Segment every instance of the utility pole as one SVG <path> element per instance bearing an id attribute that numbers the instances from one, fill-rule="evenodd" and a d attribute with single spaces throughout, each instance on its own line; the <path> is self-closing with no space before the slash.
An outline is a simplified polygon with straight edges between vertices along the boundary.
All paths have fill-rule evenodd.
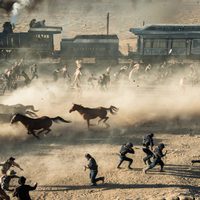
<path id="1" fill-rule="evenodd" d="M 109 25 L 110 21 L 110 13 L 108 11 L 107 16 L 107 35 L 109 35 L 109 27 L 110 23 Z"/>

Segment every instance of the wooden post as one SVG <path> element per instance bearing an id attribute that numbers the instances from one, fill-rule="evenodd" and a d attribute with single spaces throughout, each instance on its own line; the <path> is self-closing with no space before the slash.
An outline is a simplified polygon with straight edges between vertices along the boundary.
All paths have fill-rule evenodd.
<path id="1" fill-rule="evenodd" d="M 107 35 L 109 35 L 109 28 L 110 16 L 109 11 L 107 14 Z"/>

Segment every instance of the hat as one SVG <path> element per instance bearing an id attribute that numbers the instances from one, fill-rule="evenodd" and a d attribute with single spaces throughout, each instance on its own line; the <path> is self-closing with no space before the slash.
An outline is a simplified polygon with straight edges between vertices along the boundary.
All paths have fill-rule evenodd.
<path id="1" fill-rule="evenodd" d="M 91 155 L 87 153 L 88 154 L 85 154 L 86 159 L 87 158 L 91 158 Z"/>
<path id="2" fill-rule="evenodd" d="M 153 137 L 154 137 L 154 133 L 150 133 L 150 136 Z"/>
<path id="3" fill-rule="evenodd" d="M 8 175 L 12 176 L 17 174 L 14 170 L 10 170 L 12 171 L 9 171 Z"/>
<path id="4" fill-rule="evenodd" d="M 9 160 L 14 161 L 16 159 L 14 157 L 10 157 Z"/>
<path id="5" fill-rule="evenodd" d="M 19 178 L 18 183 L 21 185 L 25 183 L 26 182 L 26 178 L 23 176 Z"/>
<path id="6" fill-rule="evenodd" d="M 129 143 L 126 144 L 126 146 L 130 148 L 131 147 L 133 147 L 133 144 L 129 142 Z"/>
<path id="7" fill-rule="evenodd" d="M 160 143 L 158 147 L 161 148 L 165 148 L 165 146 L 162 142 L 161 145 Z"/>

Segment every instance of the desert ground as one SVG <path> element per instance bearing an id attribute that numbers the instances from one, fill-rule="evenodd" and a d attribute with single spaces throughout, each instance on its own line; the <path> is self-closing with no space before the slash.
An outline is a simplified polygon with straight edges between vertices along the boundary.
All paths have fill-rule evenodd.
<path id="1" fill-rule="evenodd" d="M 189 87 L 183 92 L 178 85 L 179 77 L 163 86 L 148 88 L 142 85 L 138 87 L 134 85 L 121 85 L 117 88 L 111 88 L 106 92 L 95 90 L 84 90 L 78 94 L 66 87 L 66 83 L 60 81 L 56 83 L 42 78 L 45 70 L 40 69 L 43 73 L 38 80 L 34 81 L 30 86 L 21 88 L 13 92 L 0 97 L 0 103 L 10 105 L 20 103 L 27 105 L 33 105 L 39 110 L 38 115 L 42 116 L 46 115 L 53 117 L 59 115 L 65 119 L 72 120 L 72 124 L 53 124 L 52 132 L 38 140 L 27 134 L 25 129 L 20 123 L 15 125 L 1 124 L 0 135 L 0 161 L 5 161 L 9 156 L 14 156 L 25 171 L 17 171 L 18 175 L 24 175 L 27 179 L 27 183 L 33 184 L 38 181 L 38 189 L 30 194 L 34 200 L 103 200 L 167 200 L 178 199 L 185 200 L 200 199 L 200 164 L 191 165 L 191 160 L 200 158 L 200 128 L 199 124 L 200 108 L 199 104 L 200 92 L 199 87 Z M 98 34 L 106 32 L 106 14 L 110 11 L 111 19 L 110 33 L 117 33 L 120 39 L 120 48 L 122 52 L 127 53 L 127 42 L 134 48 L 135 40 L 134 36 L 128 32 L 130 27 L 141 26 L 144 20 L 146 24 L 167 23 L 180 23 L 195 24 L 200 23 L 199 12 L 200 4 L 196 1 L 166 1 L 158 0 L 147 1 L 143 0 L 139 1 L 135 0 L 116 1 L 106 0 L 97 1 L 67 0 L 45 1 L 39 4 L 34 11 L 21 11 L 16 20 L 16 31 L 27 31 L 30 20 L 34 18 L 39 20 L 46 19 L 48 25 L 64 26 L 62 37 L 73 37 L 78 34 Z M 144 155 L 141 144 L 143 135 L 151 132 L 155 133 L 155 144 L 162 142 L 166 145 L 167 155 L 164 159 L 165 165 L 165 172 L 160 173 L 158 167 L 144 174 L 142 170 L 145 166 L 142 159 Z M 87 129 L 86 123 L 78 113 L 68 113 L 74 102 L 90 107 L 104 106 L 108 108 L 111 104 L 120 108 L 116 115 L 109 114 L 109 123 L 111 127 L 107 129 L 103 126 L 92 126 L 91 131 Z M 96 160 L 99 166 L 99 175 L 105 176 L 105 184 L 100 184 L 95 188 L 90 188 L 89 171 L 84 172 L 84 167 L 87 163 L 84 157 L 85 153 L 90 153 Z M 119 158 L 120 146 L 127 142 L 132 142 L 135 150 L 135 155 L 130 155 L 133 160 L 133 170 L 128 170 L 126 162 L 120 170 L 116 168 Z M 11 19 L 11 15 L 1 10 L 0 15 L 0 26 L 6 21 Z M 11 186 L 16 187 L 18 182 L 14 181 Z M 8 63 L 0 64 L 5 67 Z M 97 124 L 96 119 L 92 123 Z"/>
<path id="2" fill-rule="evenodd" d="M 200 195 L 199 180 L 200 176 L 198 164 L 191 166 L 191 160 L 200 158 L 199 153 L 200 136 L 199 119 L 198 115 L 199 111 L 198 98 L 199 94 L 193 93 L 191 88 L 183 94 L 178 88 L 174 91 L 164 88 L 151 89 L 133 87 L 128 89 L 104 92 L 100 92 L 91 90 L 78 94 L 67 90 L 62 83 L 50 84 L 47 89 L 46 83 L 37 82 L 29 87 L 22 88 L 7 96 L 1 97 L 1 103 L 11 105 L 19 102 L 26 105 L 30 104 L 34 104 L 39 111 L 38 115 L 41 116 L 45 115 L 53 117 L 59 115 L 65 119 L 72 120 L 72 124 L 54 124 L 51 132 L 46 136 L 42 136 L 39 141 L 32 136 L 26 134 L 26 130 L 20 123 L 15 125 L 5 124 L 1 124 L 1 151 L 0 160 L 3 161 L 12 155 L 16 157 L 18 162 L 24 169 L 24 171 L 17 171 L 19 175 L 23 175 L 28 178 L 28 183 L 32 184 L 38 181 L 38 189 L 32 193 L 33 199 L 57 200 L 64 199 L 159 199 L 199 199 Z M 166 163 L 165 172 L 159 173 L 159 166 L 145 174 L 142 171 L 145 166 L 142 159 L 144 155 L 141 144 L 143 135 L 152 132 L 155 134 L 155 144 L 157 145 L 161 142 L 165 143 L 168 153 L 164 161 Z M 94 107 L 102 105 L 106 107 L 114 105 L 120 109 L 116 115 L 109 114 L 111 127 L 107 130 L 103 125 L 97 126 L 97 120 L 92 121 L 93 126 L 88 131 L 86 123 L 78 113 L 68 113 L 74 101 L 86 106 Z M 105 176 L 106 180 L 105 184 L 100 184 L 95 188 L 91 188 L 88 171 L 84 172 L 84 167 L 87 163 L 84 157 L 85 153 L 89 153 L 94 156 L 98 163 L 99 167 L 99 175 Z M 127 163 L 124 163 L 121 170 L 116 168 L 119 158 L 118 154 L 120 149 L 120 146 L 127 142 L 133 142 L 136 155 L 130 155 L 133 159 L 133 170 L 127 170 Z M 178 124 L 174 119 L 175 115 L 180 117 L 180 121 Z M 18 185 L 16 182 L 12 182 L 12 186 Z M 185 95 L 189 98 L 182 99 Z"/>

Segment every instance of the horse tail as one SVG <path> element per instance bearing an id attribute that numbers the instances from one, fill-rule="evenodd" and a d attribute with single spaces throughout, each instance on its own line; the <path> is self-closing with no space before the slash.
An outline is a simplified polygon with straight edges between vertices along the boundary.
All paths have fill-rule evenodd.
<path id="1" fill-rule="evenodd" d="M 110 108 L 107 109 L 111 112 L 110 113 L 114 115 L 115 114 L 116 114 L 119 109 L 116 107 L 111 105 Z"/>
<path id="2" fill-rule="evenodd" d="M 71 121 L 65 120 L 62 118 L 58 116 L 54 118 L 51 118 L 52 121 L 58 123 L 59 121 L 62 122 L 67 123 L 71 123 Z"/>

